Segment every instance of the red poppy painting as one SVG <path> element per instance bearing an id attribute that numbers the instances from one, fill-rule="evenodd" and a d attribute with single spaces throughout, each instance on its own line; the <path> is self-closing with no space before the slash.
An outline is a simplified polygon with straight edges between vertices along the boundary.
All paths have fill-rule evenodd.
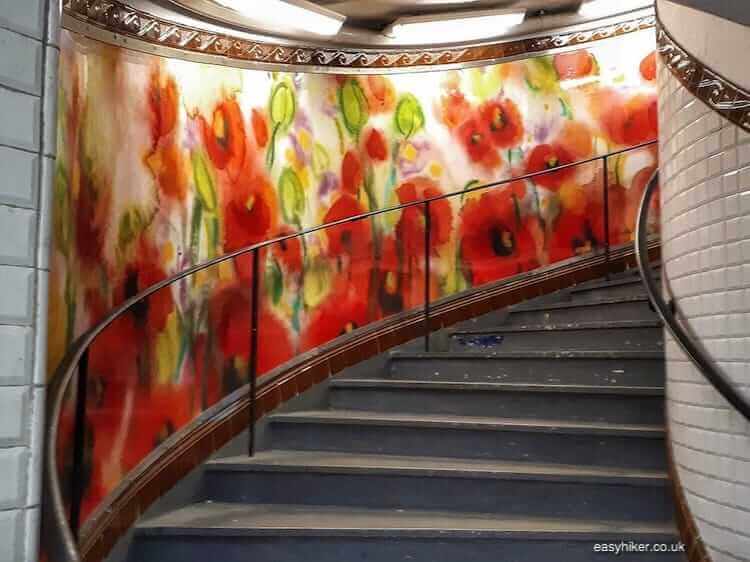
<path id="1" fill-rule="evenodd" d="M 529 154 L 527 158 L 526 171 L 529 174 L 540 174 L 533 177 L 533 181 L 539 185 L 552 190 L 557 190 L 567 180 L 573 177 L 576 172 L 575 168 L 568 166 L 576 161 L 570 151 L 560 144 L 543 144 L 535 147 Z M 562 166 L 562 169 L 555 169 Z"/>
<path id="2" fill-rule="evenodd" d="M 369 221 L 365 219 L 360 219 L 329 227 L 324 231 L 328 244 L 328 252 L 332 255 L 348 255 L 356 258 L 369 254 L 371 245 L 371 226 Z M 355 198 L 348 193 L 341 193 L 331 206 L 324 218 L 324 223 L 336 222 L 362 214 L 366 211 Z"/>
<path id="3" fill-rule="evenodd" d="M 403 209 L 396 228 L 396 235 L 403 247 L 405 255 L 412 258 L 425 255 L 425 235 L 426 221 L 424 204 Z M 432 252 L 449 241 L 453 227 L 453 210 L 449 199 L 438 199 L 429 203 L 430 231 L 429 247 Z M 431 199 L 444 195 L 437 184 L 428 178 L 418 177 L 413 178 L 399 186 L 396 190 L 399 202 L 403 204 L 418 202 L 425 199 Z"/>
<path id="4" fill-rule="evenodd" d="M 214 166 L 219 170 L 227 171 L 233 179 L 237 175 L 244 161 L 247 141 L 244 117 L 241 109 L 236 99 L 232 97 L 221 102 L 214 110 L 210 119 L 199 117 L 206 149 Z"/>
<path id="5" fill-rule="evenodd" d="M 493 281 L 503 279 L 534 267 L 537 253 L 529 219 L 521 219 L 519 215 L 518 200 L 512 189 L 496 189 L 482 193 L 480 197 L 469 200 L 462 209 L 460 227 L 461 251 L 473 284 L 480 285 Z"/>
<path id="6" fill-rule="evenodd" d="M 602 248 L 608 236 L 612 245 L 632 242 L 636 205 L 657 163 L 656 148 L 613 154 L 657 138 L 655 31 L 647 29 L 565 50 L 473 67 L 414 72 L 332 75 L 239 68 L 164 58 L 82 40 L 72 31 L 60 37 L 59 138 L 54 178 L 48 353 L 51 373 L 79 337 L 116 307 L 168 277 L 193 268 L 201 269 L 140 301 L 98 336 L 90 355 L 91 377 L 85 513 L 90 516 L 144 457 L 180 431 L 206 409 L 248 382 L 253 282 L 259 290 L 259 373 L 265 373 L 366 325 L 424 305 L 426 279 L 432 301 Z M 604 234 L 603 162 L 579 163 L 609 154 L 609 232 Z M 66 451 L 72 425 L 66 418 L 58 447 L 61 467 L 70 467 Z M 258 270 L 248 249 L 283 237 L 258 251 Z M 297 238 L 297 231 L 320 229 Z"/>
<path id="7" fill-rule="evenodd" d="M 478 117 L 472 117 L 461 124 L 458 130 L 458 135 L 462 145 L 469 157 L 474 162 L 481 163 L 490 167 L 494 167 L 500 163 L 500 159 L 494 145 L 492 138 L 488 129 Z"/>
<path id="8" fill-rule="evenodd" d="M 583 78 L 596 72 L 597 68 L 596 60 L 590 51 L 585 49 L 566 53 L 558 54 L 554 56 L 554 66 L 560 80 Z"/>
<path id="9" fill-rule="evenodd" d="M 252 315 L 250 293 L 245 286 L 230 286 L 219 291 L 212 299 L 209 310 L 211 325 L 220 350 L 224 359 L 239 358 L 247 362 L 250 356 L 251 319 Z M 259 325 L 263 327 L 259 332 L 258 374 L 263 374 L 292 358 L 294 354 L 294 347 L 289 327 L 263 302 L 259 314 Z"/>
<path id="10" fill-rule="evenodd" d="M 367 296 L 343 279 L 334 281 L 331 293 L 327 296 L 310 316 L 300 336 L 300 351 L 306 351 L 320 346 L 367 324 L 368 320 L 368 303 Z"/>

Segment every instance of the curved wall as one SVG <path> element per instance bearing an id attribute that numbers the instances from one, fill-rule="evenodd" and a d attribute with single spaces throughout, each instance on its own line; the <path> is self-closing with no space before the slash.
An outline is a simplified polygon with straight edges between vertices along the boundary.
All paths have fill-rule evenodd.
<path id="1" fill-rule="evenodd" d="M 725 118 L 696 97 L 662 63 L 659 72 L 661 186 L 662 192 L 662 255 L 665 272 L 680 308 L 708 351 L 741 390 L 750 399 L 750 134 Z M 750 560 L 750 424 L 721 398 L 668 337 L 668 414 L 675 461 L 688 503 L 702 539 L 713 561 Z M 660 21 L 685 50 L 716 72 L 748 81 L 746 72 L 737 74 L 745 59 L 735 54 L 750 49 L 748 28 L 666 1 L 658 5 Z"/>
<path id="2" fill-rule="evenodd" d="M 129 296 L 190 265 L 284 233 L 370 211 L 541 170 L 654 139 L 656 131 L 653 29 L 591 43 L 591 48 L 472 69 L 409 74 L 345 76 L 240 70 L 133 53 L 65 32 L 61 52 L 59 133 L 50 304 L 50 354 L 52 368 L 75 338 Z M 157 294 L 109 327 L 95 341 L 89 360 L 88 459 L 91 463 L 84 511 L 88 515 L 152 449 L 201 412 L 248 380 L 251 261 L 243 257 Z M 424 212 L 413 207 L 274 247 L 262 256 L 262 299 L 259 365 L 261 373 L 355 328 L 420 305 L 425 297 Z M 594 162 L 490 191 L 457 196 L 432 204 L 430 298 L 435 299 L 600 248 L 604 242 L 603 168 Z M 610 160 L 611 243 L 631 241 L 635 205 L 656 160 L 652 146 Z M 71 410 L 62 419 L 59 464 L 69 469 Z"/>
<path id="3" fill-rule="evenodd" d="M 701 12 L 713 14 L 729 21 L 745 25 L 750 25 L 750 12 L 745 4 L 736 0 L 673 0 L 673 3 L 696 9 Z"/>
<path id="4" fill-rule="evenodd" d="M 750 75 L 747 71 L 746 62 L 741 54 L 747 52 L 750 42 L 748 27 L 727 19 L 667 0 L 659 0 L 658 5 L 659 19 L 678 43 L 688 50 L 692 56 L 708 67 L 718 72 L 733 83 L 750 91 Z M 750 8 L 737 1 L 734 11 L 750 15 Z"/>

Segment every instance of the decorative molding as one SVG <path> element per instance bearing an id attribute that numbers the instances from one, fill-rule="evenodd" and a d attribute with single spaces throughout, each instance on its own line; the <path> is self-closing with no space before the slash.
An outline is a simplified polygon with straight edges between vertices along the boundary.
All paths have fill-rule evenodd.
<path id="1" fill-rule="evenodd" d="M 249 39 L 226 33 L 221 33 L 161 18 L 117 0 L 63 0 L 63 27 L 109 42 L 133 47 L 132 41 L 145 43 L 149 47 L 148 51 L 166 55 L 194 59 L 196 54 L 222 64 L 247 65 L 259 65 L 266 68 L 337 73 L 372 71 L 386 72 L 401 69 L 419 69 L 459 65 L 470 66 L 523 55 L 538 54 L 554 49 L 568 48 L 655 27 L 655 16 L 650 15 L 591 29 L 482 45 L 443 49 L 331 48 L 316 46 L 292 45 Z"/>
<path id="2" fill-rule="evenodd" d="M 150 506 L 190 472 L 232 439 L 247 429 L 250 416 L 248 387 L 244 387 L 207 410 L 198 418 L 166 441 L 139 464 L 86 522 L 81 531 L 79 546 L 82 562 L 103 562 L 117 542 Z M 421 309 L 401 314 L 337 339 L 323 347 L 308 353 L 281 367 L 261 379 L 255 408 L 256 420 L 268 414 L 279 406 L 342 370 L 411 340 L 423 333 L 424 319 Z M 602 253 L 576 258 L 538 270 L 525 273 L 511 279 L 442 299 L 431 307 L 430 330 L 435 331 L 486 313 L 612 273 L 635 267 L 636 259 L 632 244 L 611 249 L 609 259 Z M 649 247 L 650 260 L 660 260 L 660 244 L 654 240 Z"/>
<path id="3" fill-rule="evenodd" d="M 750 133 L 750 93 L 709 68 L 679 45 L 659 20 L 657 34 L 658 51 L 662 61 L 682 85 L 696 97 L 722 116 Z"/>

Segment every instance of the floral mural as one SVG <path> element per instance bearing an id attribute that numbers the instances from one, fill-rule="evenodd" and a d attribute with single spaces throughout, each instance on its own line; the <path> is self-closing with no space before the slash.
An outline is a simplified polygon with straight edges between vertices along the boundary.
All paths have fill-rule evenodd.
<path id="1" fill-rule="evenodd" d="M 654 146 L 611 157 L 606 173 L 600 161 L 562 169 L 555 168 L 655 139 L 657 130 L 653 31 L 641 31 L 575 51 L 472 69 L 393 75 L 336 76 L 243 70 L 164 59 L 99 44 L 72 34 L 63 34 L 61 58 L 53 259 L 50 302 L 50 365 L 53 370 L 73 341 L 119 303 L 177 271 L 243 247 L 320 224 L 423 199 L 455 193 L 430 204 L 428 218 L 422 205 L 350 222 L 276 244 L 261 253 L 260 373 L 365 324 L 420 305 L 428 278 L 431 300 L 602 248 L 606 238 L 603 195 L 606 176 L 610 200 L 609 237 L 613 245 L 631 241 L 638 200 L 657 162 Z M 89 359 L 85 514 L 89 514 L 138 462 L 179 428 L 246 382 L 250 350 L 252 257 L 242 255 L 154 294 L 104 331 L 93 345 Z M 71 414 L 61 421 L 60 464 L 69 469 Z M 537 172 L 544 175 L 466 192 L 472 188 Z M 430 271 L 425 271 L 425 223 L 430 222 Z"/>

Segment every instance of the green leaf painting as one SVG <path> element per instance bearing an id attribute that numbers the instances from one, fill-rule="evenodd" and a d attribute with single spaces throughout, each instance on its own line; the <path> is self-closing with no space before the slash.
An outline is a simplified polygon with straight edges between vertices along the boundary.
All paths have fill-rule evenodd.
<path id="1" fill-rule="evenodd" d="M 266 158 L 267 167 L 271 168 L 274 164 L 276 152 L 277 137 L 287 131 L 293 122 L 297 111 L 297 102 L 293 86 L 288 80 L 282 80 L 276 84 L 271 93 L 269 104 L 269 116 L 272 130 Z"/>
<path id="2" fill-rule="evenodd" d="M 407 139 L 419 132 L 425 125 L 425 117 L 418 99 L 413 94 L 405 94 L 400 99 L 396 107 L 395 120 L 395 125 L 398 132 Z"/>
<path id="3" fill-rule="evenodd" d="M 546 93 L 553 93 L 559 90 L 559 78 L 554 66 L 552 57 L 547 56 L 531 58 L 525 62 L 527 83 L 530 89 L 535 92 Z"/>
<path id="4" fill-rule="evenodd" d="M 301 217 L 305 210 L 305 193 L 298 175 L 292 168 L 285 168 L 279 179 L 279 190 L 282 212 L 284 219 L 290 224 L 299 225 L 301 221 Z"/>
<path id="5" fill-rule="evenodd" d="M 339 95 L 339 102 L 345 126 L 350 133 L 357 139 L 368 121 L 369 117 L 368 102 L 360 84 L 354 79 L 348 79 L 341 87 Z"/>
<path id="6" fill-rule="evenodd" d="M 125 250 L 128 245 L 133 242 L 136 238 L 147 225 L 147 219 L 145 218 L 141 209 L 134 207 L 127 210 L 121 215 L 118 230 L 118 247 L 121 251 Z"/>
<path id="7" fill-rule="evenodd" d="M 274 304 L 278 304 L 281 300 L 283 295 L 284 283 L 283 274 L 276 259 L 270 259 L 266 265 L 265 276 L 265 290 L 271 297 L 271 299 Z"/>
<path id="8" fill-rule="evenodd" d="M 217 195 L 212 174 L 207 162 L 205 155 L 199 151 L 195 151 L 192 156 L 193 176 L 197 194 L 205 210 L 212 212 L 216 211 L 217 201 Z"/>
<path id="9" fill-rule="evenodd" d="M 271 95 L 269 107 L 269 114 L 272 127 L 279 130 L 279 132 L 283 132 L 290 127 L 296 114 L 297 107 L 295 94 L 292 86 L 288 81 L 284 80 L 275 85 Z"/>

